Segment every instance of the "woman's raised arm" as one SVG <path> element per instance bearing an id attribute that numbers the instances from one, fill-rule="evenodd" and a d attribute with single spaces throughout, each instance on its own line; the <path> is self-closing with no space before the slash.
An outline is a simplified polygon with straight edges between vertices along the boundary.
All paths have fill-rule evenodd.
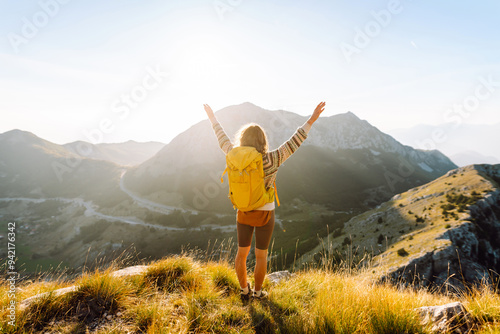
<path id="1" fill-rule="evenodd" d="M 306 139 L 309 131 L 313 123 L 318 119 L 320 115 L 324 110 L 326 102 L 320 102 L 306 123 L 297 129 L 295 133 L 289 140 L 282 144 L 279 148 L 275 150 L 270 152 L 271 160 L 276 161 L 276 164 L 278 167 L 288 159 L 301 145 Z"/>
<path id="2" fill-rule="evenodd" d="M 213 111 L 209 105 L 208 104 L 204 104 L 204 108 L 210 121 L 212 125 L 212 127 L 216 136 L 220 147 L 222 151 L 226 154 L 231 150 L 233 146 L 230 140 L 227 136 L 225 132 L 222 127 L 217 120 Z"/>
<path id="3" fill-rule="evenodd" d="M 217 123 L 217 120 L 213 111 L 209 105 L 207 104 L 205 104 L 203 105 L 208 117 L 212 124 Z"/>

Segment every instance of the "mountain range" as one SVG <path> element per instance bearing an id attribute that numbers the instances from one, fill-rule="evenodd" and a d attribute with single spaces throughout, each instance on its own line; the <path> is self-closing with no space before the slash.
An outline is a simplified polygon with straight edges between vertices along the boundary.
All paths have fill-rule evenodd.
<path id="1" fill-rule="evenodd" d="M 342 114 L 321 118 L 315 123 L 302 147 L 281 167 L 277 181 L 278 194 L 285 202 L 297 198 L 313 203 L 322 203 L 340 211 L 349 208 L 366 208 L 378 204 L 396 194 L 439 177 L 457 166 L 439 151 L 425 151 L 406 146 L 351 113 Z M 184 206 L 197 209 L 228 212 L 232 209 L 227 200 L 227 183 L 221 186 L 219 180 L 225 165 L 224 154 L 219 148 L 209 121 L 205 120 L 196 124 L 176 137 L 149 160 L 130 169 L 125 176 L 125 182 L 129 188 L 140 194 L 156 194 L 158 199 L 169 198 L 168 194 L 181 194 Z M 267 111 L 249 102 L 225 108 L 217 112 L 216 116 L 231 138 L 241 126 L 252 122 L 260 124 L 266 130 L 271 149 L 275 149 L 289 138 L 299 126 L 305 123 L 308 118 L 283 110 Z"/>
<path id="2" fill-rule="evenodd" d="M 122 165 L 129 165 L 135 162 L 140 162 L 154 154 L 163 144 L 154 142 L 146 143 L 129 142 L 118 144 L 103 144 L 95 145 L 85 142 L 76 142 L 63 145 L 59 145 L 40 138 L 29 132 L 18 130 L 11 130 L 0 135 L 0 197 L 31 197 L 36 198 L 59 197 L 80 197 L 105 204 L 115 203 L 124 197 L 122 192 L 119 188 L 119 179 L 123 169 Z"/>
<path id="3" fill-rule="evenodd" d="M 191 209 L 228 212 L 232 210 L 227 200 L 227 183 L 222 185 L 218 181 L 224 166 L 224 155 L 220 150 L 208 120 L 204 120 L 194 125 L 176 137 L 167 146 L 157 142 L 143 143 L 130 142 L 118 144 L 92 144 L 80 141 L 62 145 L 51 143 L 28 132 L 13 130 L 0 135 L 0 197 L 30 196 L 34 197 L 81 196 L 86 199 L 109 198 L 111 193 L 118 195 L 119 178 L 123 169 L 128 169 L 124 180 L 128 187 L 139 194 L 155 197 L 163 204 L 170 204 L 167 199 L 182 196 L 182 206 Z M 278 182 L 279 194 L 286 200 L 300 198 L 307 202 L 328 204 L 338 209 L 370 207 L 416 185 L 425 183 L 456 167 L 449 159 L 438 151 L 421 151 L 402 144 L 349 112 L 344 114 L 321 118 L 317 121 L 300 151 L 281 168 Z M 282 110 L 269 111 L 249 103 L 223 108 L 216 114 L 230 137 L 243 125 L 250 122 L 259 123 L 266 129 L 271 149 L 276 148 L 290 137 L 296 129 L 306 121 L 306 117 Z M 130 166 L 147 158 L 151 157 L 142 163 Z"/>
<path id="4" fill-rule="evenodd" d="M 233 237 L 234 212 L 227 197 L 228 185 L 219 181 L 226 163 L 209 122 L 204 120 L 187 129 L 155 153 L 158 143 L 134 143 L 114 144 L 119 154 L 110 153 L 109 147 L 81 142 L 58 145 L 21 130 L 13 130 L 0 135 L 0 217 L 16 220 L 29 232 L 19 236 L 26 248 L 33 251 L 24 258 L 65 260 L 71 265 L 82 265 L 88 260 L 104 256 L 111 261 L 113 251 L 120 252 L 133 247 L 143 256 L 155 258 L 181 251 L 186 244 L 196 247 L 204 247 L 207 241 Z M 328 117 L 322 117 L 315 123 L 303 145 L 280 169 L 277 184 L 281 205 L 277 212 L 276 248 L 293 258 L 293 252 L 305 253 L 317 245 L 318 236 L 327 235 L 327 226 L 341 228 L 346 220 L 356 214 L 372 209 L 396 195 L 439 178 L 457 166 L 438 150 L 424 151 L 405 146 L 352 113 L 348 112 Z M 271 150 L 285 142 L 308 118 L 283 110 L 265 110 L 249 102 L 219 110 L 215 114 L 230 137 L 243 125 L 250 122 L 258 123 L 266 129 Z M 137 153 L 142 144 L 150 158 L 134 166 L 130 166 L 132 160 L 117 162 L 117 158 Z M 31 199 L 48 199 L 38 203 Z M 144 159 L 144 154 L 133 159 Z M 36 233 L 38 227 L 44 233 Z M 282 266 L 290 265 L 285 261 Z"/>
<path id="5" fill-rule="evenodd" d="M 89 158 L 109 161 L 124 166 L 132 166 L 140 164 L 151 157 L 159 151 L 165 144 L 158 142 L 141 142 L 141 143 L 131 140 L 123 143 L 105 143 L 93 144 L 82 141 L 77 141 L 63 145 L 67 150 L 80 156 L 83 158 Z"/>

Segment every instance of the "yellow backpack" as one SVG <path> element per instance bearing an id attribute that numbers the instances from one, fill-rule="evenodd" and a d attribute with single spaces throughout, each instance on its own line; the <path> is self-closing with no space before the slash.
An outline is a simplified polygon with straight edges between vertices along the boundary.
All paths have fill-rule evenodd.
<path id="1" fill-rule="evenodd" d="M 275 188 L 266 189 L 265 187 L 262 154 L 257 151 L 254 147 L 244 146 L 240 146 L 232 149 L 226 156 L 226 168 L 223 175 L 227 172 L 229 184 L 229 197 L 234 207 L 242 211 L 251 211 L 268 203 L 274 202 Z"/>

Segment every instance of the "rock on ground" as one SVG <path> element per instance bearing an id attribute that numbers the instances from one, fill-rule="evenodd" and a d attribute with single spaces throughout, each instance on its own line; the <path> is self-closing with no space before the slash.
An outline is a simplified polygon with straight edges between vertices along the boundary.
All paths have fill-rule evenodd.
<path id="1" fill-rule="evenodd" d="M 421 318 L 421 324 L 424 326 L 431 326 L 431 331 L 434 333 L 444 333 L 459 334 L 472 333 L 472 324 L 471 317 L 461 302 L 455 302 L 439 306 L 430 306 L 422 307 L 417 309 Z"/>

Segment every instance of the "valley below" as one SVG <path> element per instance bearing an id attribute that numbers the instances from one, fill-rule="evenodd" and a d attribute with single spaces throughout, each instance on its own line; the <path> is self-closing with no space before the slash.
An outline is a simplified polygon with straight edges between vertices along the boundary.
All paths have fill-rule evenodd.
<path id="1" fill-rule="evenodd" d="M 7 235 L 7 222 L 16 222 L 17 244 L 22 245 L 17 252 L 19 269 L 27 275 L 49 271 L 77 271 L 116 260 L 127 261 L 151 260 L 186 251 L 200 250 L 207 253 L 210 246 L 218 243 L 234 249 L 236 236 L 235 215 L 202 211 L 158 203 L 149 198 L 143 198 L 126 188 L 123 182 L 124 171 L 120 180 L 120 188 L 129 198 L 112 207 L 102 207 L 81 198 L 28 198 L 24 197 L 0 198 L 0 220 L 5 231 L 0 229 L 0 235 Z M 288 266 L 292 257 L 287 253 L 309 250 L 317 241 L 317 230 L 322 227 L 320 234 L 327 235 L 325 220 L 330 220 L 339 227 L 353 212 L 334 212 L 320 205 L 311 206 L 297 199 L 290 204 L 285 205 L 276 217 L 275 241 L 281 246 L 285 246 L 285 258 L 280 260 L 280 268 Z M 210 257 L 220 256 L 221 249 L 211 249 Z M 0 259 L 7 256 L 0 251 Z M 277 251 L 283 255 L 283 247 Z M 309 221 L 313 222 L 309 225 L 305 225 Z"/>

